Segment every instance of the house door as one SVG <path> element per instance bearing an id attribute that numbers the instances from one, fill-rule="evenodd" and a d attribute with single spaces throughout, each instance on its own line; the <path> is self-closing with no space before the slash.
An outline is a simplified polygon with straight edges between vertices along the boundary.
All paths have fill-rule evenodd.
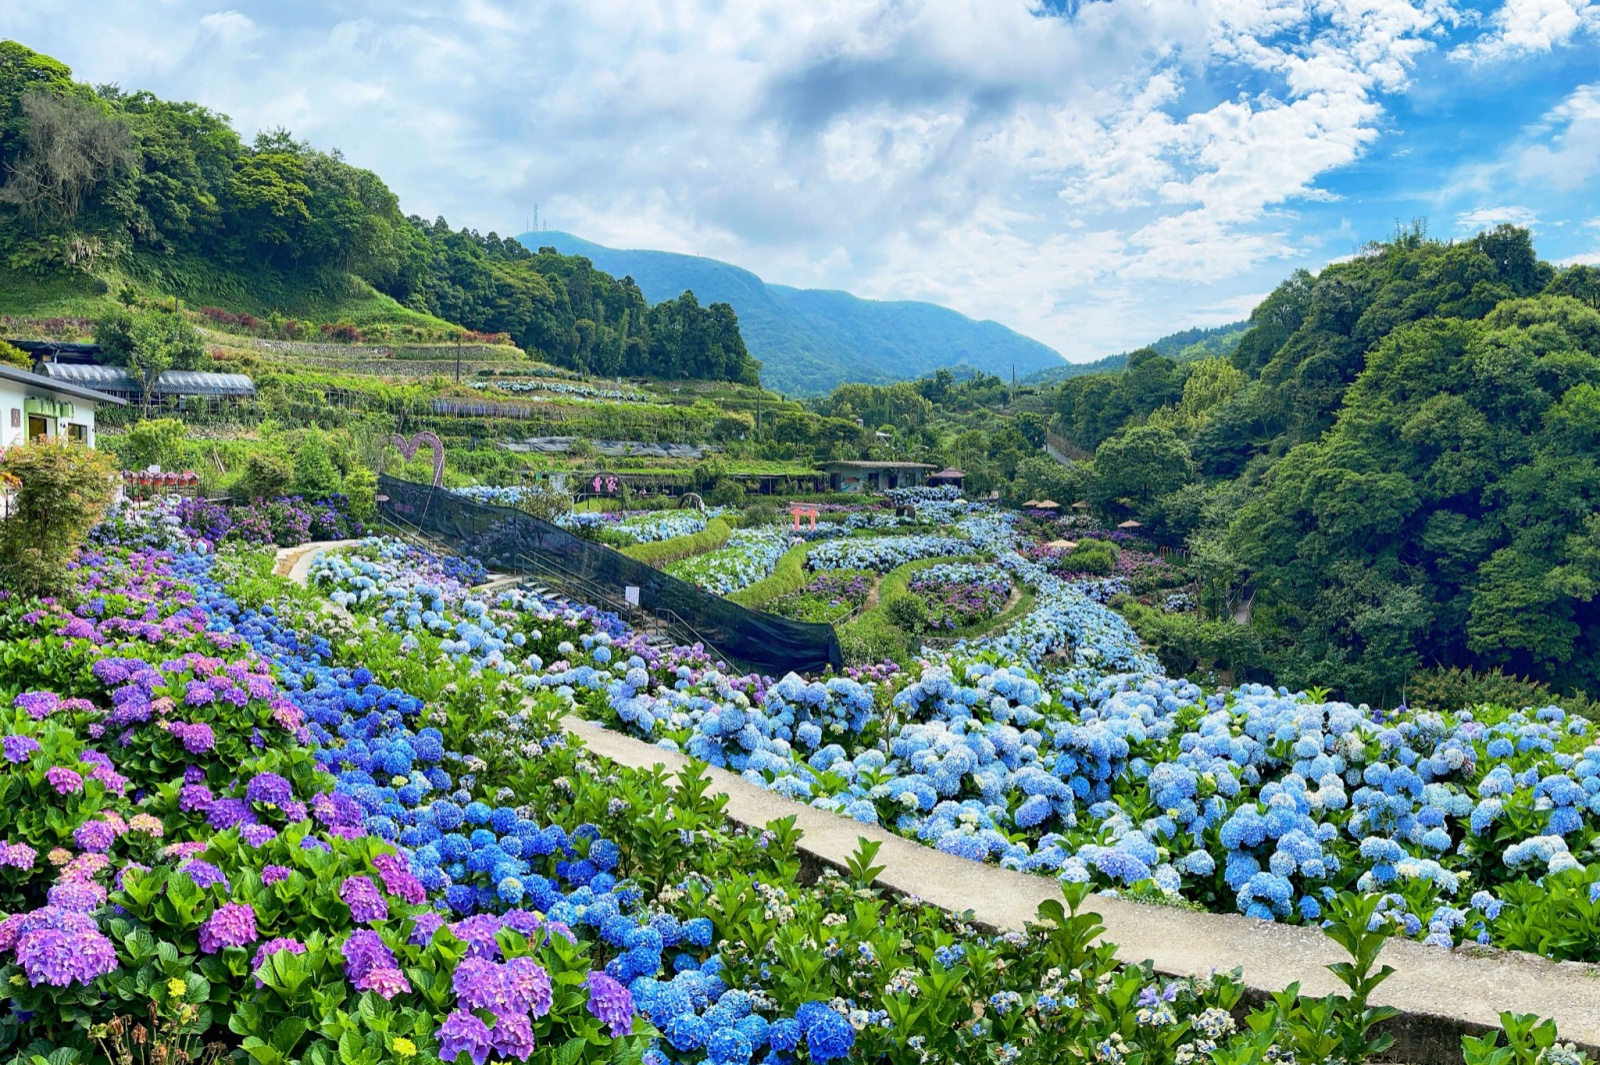
<path id="1" fill-rule="evenodd" d="M 27 417 L 27 440 L 32 441 L 42 437 L 48 437 L 48 419 L 40 415 L 30 414 Z"/>

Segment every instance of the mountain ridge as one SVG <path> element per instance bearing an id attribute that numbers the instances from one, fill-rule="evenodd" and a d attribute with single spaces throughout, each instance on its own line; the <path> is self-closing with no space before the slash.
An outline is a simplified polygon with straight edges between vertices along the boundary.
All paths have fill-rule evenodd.
<path id="1" fill-rule="evenodd" d="M 597 268 L 617 276 L 630 276 L 652 303 L 691 290 L 702 303 L 725 302 L 733 305 L 750 354 L 763 363 L 762 379 L 770 388 L 800 394 L 823 394 L 841 382 L 883 383 L 918 378 L 941 368 L 965 366 L 1006 377 L 1014 367 L 1019 377 L 1065 363 L 1060 353 L 997 322 L 972 319 L 946 307 L 919 301 L 866 299 L 839 289 L 808 289 L 766 282 L 750 270 L 713 258 L 644 249 L 615 249 L 557 229 L 525 232 L 514 239 L 531 249 L 554 246 L 560 253 L 588 257 Z"/>

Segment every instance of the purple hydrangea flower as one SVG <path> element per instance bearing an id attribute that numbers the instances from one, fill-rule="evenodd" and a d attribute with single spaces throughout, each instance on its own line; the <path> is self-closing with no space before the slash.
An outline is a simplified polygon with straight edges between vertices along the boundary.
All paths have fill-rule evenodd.
<path id="1" fill-rule="evenodd" d="M 103 887 L 91 881 L 67 881 L 53 886 L 48 892 L 48 902 L 50 906 L 81 913 L 91 913 L 106 902 L 107 893 Z"/>
<path id="2" fill-rule="evenodd" d="M 469 1012 L 459 1009 L 451 1012 L 435 1033 L 439 1043 L 439 1055 L 442 1062 L 454 1063 L 463 1052 L 469 1056 L 474 1065 L 485 1065 L 491 1048 L 490 1031 L 485 1023 Z"/>
<path id="3" fill-rule="evenodd" d="M 418 905 L 426 900 L 426 890 L 416 876 L 412 874 L 404 861 L 398 855 L 386 853 L 379 855 L 372 860 L 384 883 L 385 890 L 411 905 Z"/>
<path id="4" fill-rule="evenodd" d="M 345 879 L 340 886 L 340 896 L 350 908 L 352 919 L 360 925 L 387 919 L 388 907 L 386 901 L 371 879 L 365 876 L 352 876 Z"/>
<path id="5" fill-rule="evenodd" d="M 60 707 L 60 697 L 50 692 L 32 691 L 20 693 L 14 700 L 14 705 L 22 709 L 35 720 L 43 720 Z"/>
<path id="6" fill-rule="evenodd" d="M 98 853 L 103 853 L 109 850 L 117 838 L 117 833 L 111 825 L 102 820 L 91 820 L 81 824 L 74 830 L 73 839 L 82 850 Z"/>
<path id="7" fill-rule="evenodd" d="M 411 986 L 399 968 L 389 967 L 373 967 L 354 983 L 359 991 L 377 991 L 385 1000 L 390 1000 L 397 994 L 411 992 Z"/>
<path id="8" fill-rule="evenodd" d="M 590 971 L 585 985 L 590 993 L 588 1011 L 607 1026 L 613 1039 L 622 1037 L 631 1031 L 635 1005 L 628 989 L 602 971 Z"/>
<path id="9" fill-rule="evenodd" d="M 64 767 L 56 766 L 46 771 L 46 780 L 60 795 L 82 792 L 83 788 L 83 777 L 75 771 Z"/>
<path id="10" fill-rule="evenodd" d="M 263 884 L 269 886 L 287 880 L 291 872 L 289 868 L 281 865 L 269 864 L 262 868 L 261 877 Z"/>
<path id="11" fill-rule="evenodd" d="M 272 805 L 281 807 L 293 797 L 292 787 L 288 780 L 279 774 L 264 771 L 252 778 L 247 786 L 246 796 L 249 801 Z"/>
<path id="12" fill-rule="evenodd" d="M 244 946 L 258 939 L 255 911 L 251 905 L 243 903 L 223 903 L 201 926 L 199 937 L 200 950 L 205 953 L 216 953 L 229 946 Z"/>
<path id="13" fill-rule="evenodd" d="M 178 871 L 189 875 L 198 887 L 205 889 L 220 883 L 226 889 L 232 889 L 228 879 L 220 869 L 210 863 L 197 859 L 191 859 L 179 866 Z"/>
<path id="14" fill-rule="evenodd" d="M 349 935 L 342 946 L 342 952 L 346 962 L 345 969 L 347 978 L 358 984 L 374 969 L 399 969 L 393 954 L 377 933 L 369 929 L 358 929 Z"/>
<path id="15" fill-rule="evenodd" d="M 248 824 L 240 827 L 240 838 L 248 845 L 257 849 L 278 836 L 278 832 L 269 826 L 260 824 Z"/>
<path id="16" fill-rule="evenodd" d="M 521 1015 L 497 1016 L 491 1035 L 492 1047 L 504 1058 L 514 1058 L 520 1061 L 527 1061 L 536 1046 L 529 1019 Z"/>
<path id="17" fill-rule="evenodd" d="M 179 793 L 179 809 L 184 812 L 207 811 L 215 800 L 212 791 L 203 784 L 197 783 L 184 784 Z"/>
<path id="18" fill-rule="evenodd" d="M 445 923 L 443 918 L 437 913 L 430 910 L 415 917 L 413 930 L 407 941 L 414 946 L 426 946 L 431 940 L 434 933 Z"/>
<path id="19" fill-rule="evenodd" d="M 32 755 L 40 750 L 40 744 L 33 737 L 18 735 L 6 735 L 0 743 L 6 760 L 12 763 L 21 763 L 28 760 Z"/>

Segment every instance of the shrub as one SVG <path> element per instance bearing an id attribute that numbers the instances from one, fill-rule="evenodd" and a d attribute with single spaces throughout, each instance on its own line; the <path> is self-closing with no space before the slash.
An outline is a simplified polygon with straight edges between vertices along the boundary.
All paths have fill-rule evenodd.
<path id="1" fill-rule="evenodd" d="M 172 418 L 142 419 L 129 429 L 117 446 L 116 453 L 124 468 L 137 470 L 158 464 L 165 470 L 177 470 L 185 464 L 184 454 L 189 430 L 182 421 Z"/>
<path id="2" fill-rule="evenodd" d="M 314 431 L 302 441 L 295 458 L 292 488 L 294 493 L 310 499 L 321 499 L 339 492 L 341 485 L 341 479 L 329 456 L 323 439 L 319 433 Z"/>
<path id="3" fill-rule="evenodd" d="M 783 517 L 776 505 L 769 501 L 763 500 L 747 506 L 742 516 L 741 524 L 745 527 L 758 527 L 768 525 L 777 524 Z"/>
<path id="4" fill-rule="evenodd" d="M 31 371 L 32 365 L 32 360 L 25 352 L 4 340 L 0 340 L 0 363 Z"/>
<path id="5" fill-rule="evenodd" d="M 907 592 L 894 595 L 883 602 L 882 609 L 885 616 L 897 627 L 909 634 L 914 635 L 924 632 L 929 626 L 927 604 L 921 596 Z"/>
<path id="6" fill-rule="evenodd" d="M 1454 668 L 1421 671 L 1411 677 L 1406 687 L 1405 700 L 1412 708 L 1451 711 L 1487 704 L 1519 709 L 1558 705 L 1589 717 L 1596 717 L 1596 705 L 1581 694 L 1570 696 L 1559 695 L 1541 682 L 1504 673 L 1500 668 L 1485 672 Z"/>
<path id="7" fill-rule="evenodd" d="M 0 523 L 0 570 L 9 589 L 25 594 L 41 594 L 59 588 L 65 579 L 67 565 L 93 526 L 103 518 L 115 493 L 115 467 L 110 457 L 72 440 L 26 443 L 7 449 L 0 461 L 0 474 L 18 483 L 9 518 Z"/>
<path id="8" fill-rule="evenodd" d="M 256 451 L 249 455 L 244 472 L 236 486 L 236 493 L 246 499 L 274 498 L 285 494 L 294 477 L 294 468 L 287 456 L 275 451 Z"/>
<path id="9" fill-rule="evenodd" d="M 1110 542 L 1089 539 L 1081 541 L 1077 547 L 1065 556 L 1063 567 L 1070 572 L 1104 575 L 1110 575 L 1115 569 L 1118 553 L 1117 547 Z"/>
<path id="10" fill-rule="evenodd" d="M 344 477 L 343 487 L 351 515 L 364 521 L 370 520 L 376 513 L 376 497 L 377 481 L 376 474 L 370 469 L 364 466 L 356 465 Z"/>
<path id="11" fill-rule="evenodd" d="M 714 506 L 741 506 L 745 503 L 746 493 L 744 487 L 738 482 L 728 478 L 724 478 L 717 481 L 708 495 L 707 502 Z"/>
<path id="12" fill-rule="evenodd" d="M 337 323 L 323 323 L 320 328 L 324 336 L 331 341 L 341 343 L 359 343 L 364 339 L 362 333 L 354 324 L 345 322 Z"/>
<path id="13" fill-rule="evenodd" d="M 534 517 L 551 522 L 573 509 L 573 498 L 564 486 L 545 482 L 535 482 L 524 486 L 515 503 L 516 508 Z"/>
<path id="14" fill-rule="evenodd" d="M 805 585 L 810 575 L 806 567 L 806 559 L 810 544 L 799 544 L 789 549 L 780 559 L 773 572 L 762 580 L 725 596 L 729 601 L 750 608 L 755 609 L 775 598 L 798 591 Z"/>
<path id="15" fill-rule="evenodd" d="M 1146 647 L 1157 655 L 1166 671 L 1172 676 L 1197 676 L 1213 671 L 1227 672 L 1237 682 L 1267 678 L 1266 657 L 1259 634 L 1255 629 L 1232 622 L 1204 620 L 1191 614 L 1173 614 L 1125 598 L 1112 601 L 1113 605 L 1126 617 Z"/>

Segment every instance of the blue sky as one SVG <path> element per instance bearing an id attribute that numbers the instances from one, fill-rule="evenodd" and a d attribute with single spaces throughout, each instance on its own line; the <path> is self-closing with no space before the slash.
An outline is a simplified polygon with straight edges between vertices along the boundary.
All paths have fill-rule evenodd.
<path id="1" fill-rule="evenodd" d="M 1439 237 L 1461 238 L 1500 220 L 1530 225 L 1545 258 L 1600 263 L 1600 1 L 1590 0 L 827 0 L 599 0 L 559 4 L 484 0 L 283 0 L 227 6 L 195 0 L 76 0 L 69 20 L 56 0 L 9 0 L 0 7 L 0 32 L 69 63 L 80 78 L 195 100 L 231 115 L 244 133 L 281 125 L 382 174 L 408 211 L 488 231 L 517 233 L 537 202 L 548 224 L 614 246 L 659 248 L 725 258 L 783 284 L 843 288 L 867 297 L 926 299 L 1021 330 L 1080 360 L 1128 348 L 1176 329 L 1238 318 L 1295 267 L 1318 268 L 1418 217 Z"/>

